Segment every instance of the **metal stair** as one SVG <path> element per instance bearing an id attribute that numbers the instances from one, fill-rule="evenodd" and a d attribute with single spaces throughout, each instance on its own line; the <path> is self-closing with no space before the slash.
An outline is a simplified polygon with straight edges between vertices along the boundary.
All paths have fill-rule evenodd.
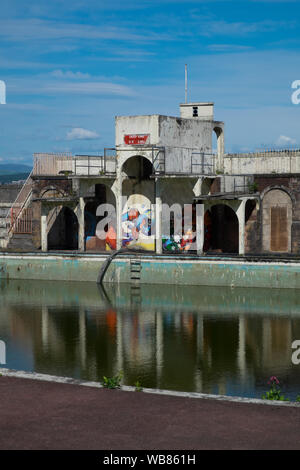
<path id="1" fill-rule="evenodd" d="M 141 277 L 141 268 L 142 270 L 141 263 L 141 259 L 136 257 L 132 259 L 130 259 L 130 278 L 131 282 L 139 282 Z"/>

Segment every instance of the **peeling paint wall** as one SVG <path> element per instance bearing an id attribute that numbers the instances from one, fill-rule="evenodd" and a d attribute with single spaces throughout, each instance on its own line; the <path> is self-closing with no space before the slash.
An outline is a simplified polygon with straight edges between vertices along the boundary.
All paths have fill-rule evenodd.
<path id="1" fill-rule="evenodd" d="M 239 260 L 204 258 L 189 258 L 170 256 L 155 257 L 143 255 L 140 259 L 141 263 L 140 284 L 164 284 L 213 286 L 289 288 L 289 289 L 300 288 L 300 262 L 249 262 L 244 259 Z M 51 255 L 0 255 L 0 279 L 16 279 L 80 281 L 87 281 L 96 282 L 99 270 L 106 259 L 106 255 L 57 256 Z M 131 256 L 123 256 L 111 263 L 105 278 L 105 282 L 131 283 L 130 262 Z"/>

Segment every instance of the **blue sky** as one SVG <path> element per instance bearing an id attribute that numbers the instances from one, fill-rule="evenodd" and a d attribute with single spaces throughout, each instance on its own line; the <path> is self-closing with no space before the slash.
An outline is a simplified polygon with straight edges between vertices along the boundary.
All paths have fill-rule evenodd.
<path id="1" fill-rule="evenodd" d="M 2 0 L 0 16 L 0 79 L 5 81 L 7 89 L 7 105 L 0 105 L 0 162 L 14 162 L 31 163 L 32 152 L 47 152 L 68 151 L 74 153 L 102 153 L 103 147 L 114 146 L 114 115 L 156 114 L 179 115 L 179 102 L 184 102 L 184 63 L 188 64 L 189 86 L 189 101 L 215 101 L 215 119 L 225 121 L 225 139 L 226 151 L 247 151 L 259 148 L 292 145 L 300 146 L 300 107 L 291 103 L 292 82 L 300 78 L 300 2 L 256 0 L 232 1 L 197 0 L 193 1 L 145 0 L 71 0 L 27 0 Z"/>

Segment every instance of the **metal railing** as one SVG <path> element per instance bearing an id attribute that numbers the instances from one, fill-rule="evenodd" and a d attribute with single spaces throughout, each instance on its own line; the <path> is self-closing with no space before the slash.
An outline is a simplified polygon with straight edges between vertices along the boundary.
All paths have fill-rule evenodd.
<path id="1" fill-rule="evenodd" d="M 115 149 L 104 149 L 104 155 L 76 155 L 74 159 L 74 174 L 82 176 L 111 176 L 115 175 L 116 171 L 116 156 L 108 153 L 111 152 Z"/>
<path id="2" fill-rule="evenodd" d="M 166 167 L 165 166 L 165 148 L 163 147 L 152 147 L 151 149 L 152 155 L 151 155 L 154 173 L 154 174 L 158 174 L 160 175 L 165 174 Z"/>
<path id="3" fill-rule="evenodd" d="M 215 168 L 216 164 L 216 158 L 217 158 L 216 154 L 212 153 L 202 152 L 192 152 L 191 157 L 191 174 L 204 175 L 214 175 L 216 170 Z"/>
<path id="4" fill-rule="evenodd" d="M 13 210 L 12 207 L 10 211 L 11 219 L 11 226 L 13 229 L 13 233 L 18 234 L 32 234 L 33 224 L 33 213 L 32 208 L 25 208 L 20 212 L 18 212 L 18 209 L 14 208 Z"/>
<path id="5" fill-rule="evenodd" d="M 13 233 L 19 226 L 19 220 L 22 220 L 22 216 L 23 212 L 26 208 L 31 198 L 32 192 L 32 171 L 18 194 L 16 199 L 9 210 L 5 219 L 6 227 L 9 235 L 13 230 Z M 25 216 L 26 221 L 28 216 Z M 28 223 L 25 223 L 26 228 Z"/>
<path id="6" fill-rule="evenodd" d="M 138 145 L 139 146 L 134 146 L 118 148 L 118 153 L 129 152 L 142 156 L 140 157 L 149 157 L 153 165 L 153 176 L 168 175 L 215 175 L 216 167 L 216 161 L 217 157 L 215 153 L 202 152 L 198 149 L 187 147 L 162 146 Z"/>

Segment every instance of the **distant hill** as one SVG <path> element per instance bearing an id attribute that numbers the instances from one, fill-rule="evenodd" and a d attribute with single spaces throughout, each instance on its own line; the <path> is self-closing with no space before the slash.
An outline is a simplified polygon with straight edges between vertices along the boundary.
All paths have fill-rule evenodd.
<path id="1" fill-rule="evenodd" d="M 26 180 L 28 176 L 29 173 L 16 173 L 12 175 L 1 175 L 0 173 L 0 185 L 2 184 L 6 184 L 11 183 L 14 181 Z"/>
<path id="2" fill-rule="evenodd" d="M 0 177 L 3 175 L 11 175 L 19 173 L 25 173 L 29 174 L 32 168 L 28 165 L 20 164 L 7 163 L 5 164 L 0 164 Z"/>

